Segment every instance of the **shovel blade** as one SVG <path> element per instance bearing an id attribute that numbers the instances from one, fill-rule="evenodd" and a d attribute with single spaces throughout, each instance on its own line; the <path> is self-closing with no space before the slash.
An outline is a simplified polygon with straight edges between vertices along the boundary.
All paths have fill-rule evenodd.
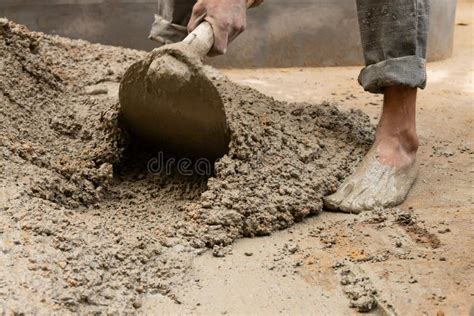
<path id="1" fill-rule="evenodd" d="M 174 56 L 168 52 L 158 55 L 150 55 L 145 59 L 134 64 L 127 70 L 121 82 L 119 94 L 123 121 L 131 133 L 147 143 L 161 148 L 172 153 L 189 156 L 191 158 L 200 158 L 217 159 L 227 153 L 230 139 L 223 103 L 220 95 L 216 88 L 206 75 L 201 67 L 197 67 L 187 59 Z"/>

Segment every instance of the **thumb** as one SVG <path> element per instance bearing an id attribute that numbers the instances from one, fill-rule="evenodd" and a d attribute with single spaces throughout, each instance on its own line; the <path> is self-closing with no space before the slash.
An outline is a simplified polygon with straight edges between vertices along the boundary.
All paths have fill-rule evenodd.
<path id="1" fill-rule="evenodd" d="M 191 17 L 187 26 L 188 32 L 192 32 L 204 19 L 206 17 L 207 13 L 205 6 L 203 3 L 199 1 L 194 5 Z"/>

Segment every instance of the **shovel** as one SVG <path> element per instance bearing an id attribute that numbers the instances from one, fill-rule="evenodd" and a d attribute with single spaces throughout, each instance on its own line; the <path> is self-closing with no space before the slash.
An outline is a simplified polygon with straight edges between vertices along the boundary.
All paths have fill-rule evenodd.
<path id="1" fill-rule="evenodd" d="M 204 68 L 201 60 L 209 53 L 214 43 L 214 34 L 211 26 L 208 22 L 204 21 L 181 42 L 163 46 L 150 52 L 144 59 L 133 64 L 126 72 L 121 82 L 119 93 L 122 119 L 129 131 L 145 143 L 159 147 L 169 152 L 194 159 L 199 158 L 216 159 L 223 156 L 227 152 L 230 139 L 223 102 L 219 93 L 210 79 L 209 71 Z"/>

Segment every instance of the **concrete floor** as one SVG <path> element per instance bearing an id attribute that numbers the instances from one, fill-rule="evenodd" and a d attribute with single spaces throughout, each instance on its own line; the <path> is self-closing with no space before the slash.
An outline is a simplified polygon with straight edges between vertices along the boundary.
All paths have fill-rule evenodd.
<path id="1" fill-rule="evenodd" d="M 393 210 L 383 222 L 376 221 L 373 213 L 360 216 L 332 213 L 326 213 L 310 218 L 288 230 L 263 238 L 241 240 L 234 245 L 232 253 L 224 258 L 213 258 L 210 253 L 205 253 L 195 261 L 192 282 L 177 290 L 177 297 L 182 303 L 178 305 L 163 297 L 152 297 L 145 301 L 143 307 L 146 312 L 185 312 L 199 314 L 296 314 L 341 315 L 354 314 L 340 284 L 340 270 L 334 269 L 334 265 L 344 259 L 354 272 L 368 277 L 378 293 L 379 308 L 372 313 L 379 314 L 473 315 L 474 297 L 474 209 L 473 205 L 474 109 L 474 42 L 474 15 L 472 1 L 459 3 L 453 57 L 445 61 L 428 64 L 429 85 L 425 90 L 420 92 L 418 106 L 418 130 L 421 143 L 419 158 L 421 173 L 407 201 L 397 210 Z M 230 70 L 224 71 L 232 80 L 251 86 L 275 98 L 295 102 L 334 102 L 347 109 L 359 109 L 369 114 L 376 123 L 380 112 L 381 97 L 363 92 L 356 82 L 359 67 L 335 68 L 244 70 Z M 416 229 L 396 223 L 394 212 L 403 212 L 416 218 Z M 292 253 L 287 250 L 296 246 L 298 250 Z"/>

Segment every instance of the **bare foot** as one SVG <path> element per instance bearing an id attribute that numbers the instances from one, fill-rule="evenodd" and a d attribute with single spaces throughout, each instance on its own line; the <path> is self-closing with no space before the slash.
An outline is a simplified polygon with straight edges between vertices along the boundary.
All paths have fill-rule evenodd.
<path id="1" fill-rule="evenodd" d="M 416 152 L 418 148 L 418 141 L 416 133 L 415 113 L 416 105 L 416 89 L 398 86 L 386 88 L 383 111 L 376 134 L 375 143 L 355 172 L 341 185 L 337 192 L 325 198 L 325 206 L 332 210 L 354 213 L 358 213 L 378 207 L 390 207 L 398 205 L 404 201 L 416 179 L 418 169 L 416 163 Z"/>

